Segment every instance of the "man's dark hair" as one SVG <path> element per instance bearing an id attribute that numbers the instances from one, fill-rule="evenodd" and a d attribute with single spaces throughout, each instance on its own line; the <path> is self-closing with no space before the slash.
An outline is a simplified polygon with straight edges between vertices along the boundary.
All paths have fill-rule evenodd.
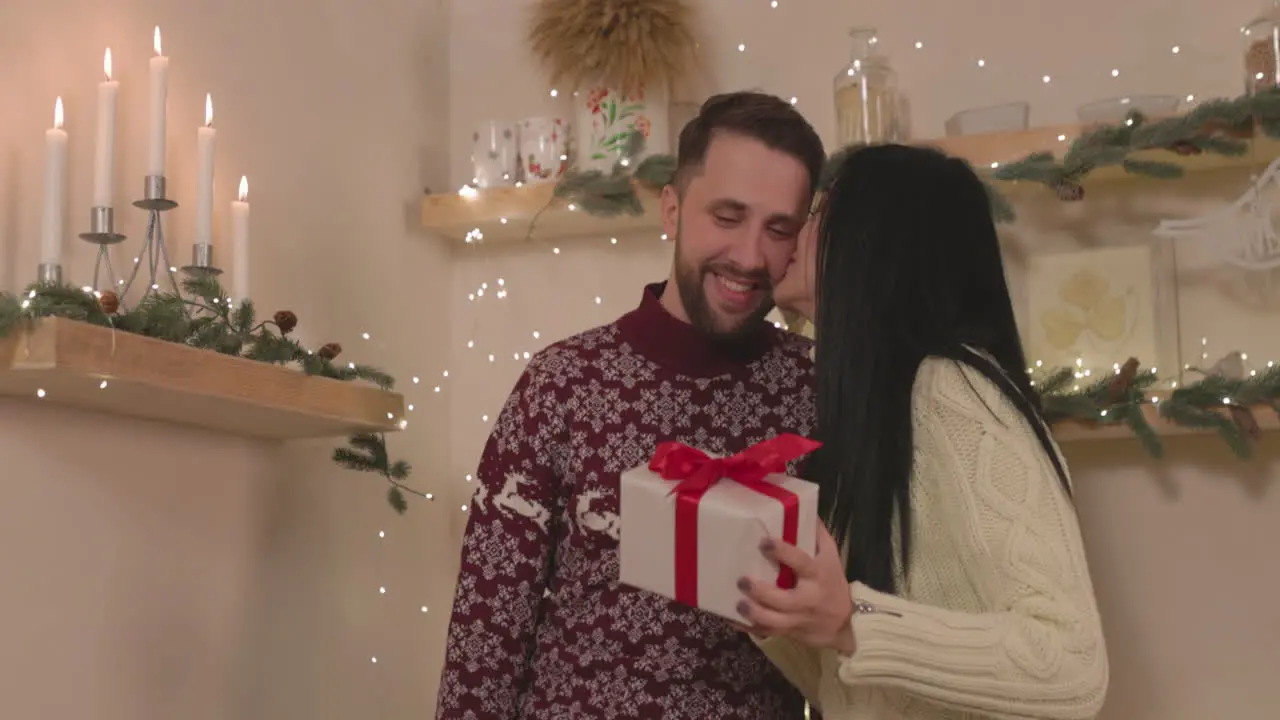
<path id="1" fill-rule="evenodd" d="M 775 96 L 757 92 L 735 92 L 712 96 L 701 107 L 697 116 L 682 129 L 679 139 L 675 180 L 676 187 L 683 190 L 691 177 L 703 167 L 710 142 L 717 133 L 734 134 L 755 139 L 770 148 L 787 154 L 799 160 L 809 172 L 811 192 L 815 189 L 825 163 L 825 155 L 820 138 L 809 122 L 789 103 Z"/>

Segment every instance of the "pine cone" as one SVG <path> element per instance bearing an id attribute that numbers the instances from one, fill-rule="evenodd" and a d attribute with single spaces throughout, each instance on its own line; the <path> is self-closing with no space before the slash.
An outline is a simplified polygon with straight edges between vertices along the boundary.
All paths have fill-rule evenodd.
<path id="1" fill-rule="evenodd" d="M 285 310 L 275 312 L 273 320 L 278 327 L 282 335 L 286 335 L 296 328 L 298 322 L 298 318 L 292 311 Z"/>
<path id="2" fill-rule="evenodd" d="M 317 355 L 323 359 L 328 360 L 332 360 L 338 356 L 342 351 L 342 346 L 337 343 L 328 343 L 323 346 L 317 351 Z"/>
<path id="3" fill-rule="evenodd" d="M 1235 405 L 1231 405 L 1229 409 L 1231 417 L 1234 423 L 1241 431 L 1244 435 L 1252 440 L 1257 441 L 1261 436 L 1261 429 L 1255 417 L 1250 409 L 1242 406 Z"/>
<path id="4" fill-rule="evenodd" d="M 1202 153 L 1201 149 L 1189 141 L 1180 141 L 1171 145 L 1168 149 L 1180 156 L 1189 156 L 1198 155 Z"/>
<path id="5" fill-rule="evenodd" d="M 119 299 L 115 292 L 108 290 L 100 293 L 98 297 L 98 302 L 103 312 L 109 315 L 115 314 L 119 308 Z"/>
<path id="6" fill-rule="evenodd" d="M 1055 185 L 1053 189 L 1061 201 L 1073 202 L 1082 200 L 1085 195 L 1085 191 L 1083 187 L 1077 183 L 1064 181 Z"/>
<path id="7" fill-rule="evenodd" d="M 1121 402 L 1125 399 L 1136 378 L 1140 362 L 1135 358 L 1129 358 L 1108 384 L 1107 394 L 1109 402 L 1113 404 Z"/>

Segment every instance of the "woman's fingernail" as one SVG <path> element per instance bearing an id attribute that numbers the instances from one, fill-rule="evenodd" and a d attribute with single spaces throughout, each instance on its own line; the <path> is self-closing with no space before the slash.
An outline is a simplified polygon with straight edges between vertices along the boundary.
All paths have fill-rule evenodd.
<path id="1" fill-rule="evenodd" d="M 771 553 L 775 549 L 774 542 L 770 537 L 761 542 L 760 547 L 761 551 L 767 553 Z"/>
<path id="2" fill-rule="evenodd" d="M 749 605 L 746 601 L 742 601 L 737 604 L 736 608 L 738 613 L 745 617 L 748 613 L 749 609 Z"/>
<path id="3" fill-rule="evenodd" d="M 744 577 L 739 579 L 737 583 L 738 589 L 745 592 L 750 590 L 751 586 L 750 580 Z"/>

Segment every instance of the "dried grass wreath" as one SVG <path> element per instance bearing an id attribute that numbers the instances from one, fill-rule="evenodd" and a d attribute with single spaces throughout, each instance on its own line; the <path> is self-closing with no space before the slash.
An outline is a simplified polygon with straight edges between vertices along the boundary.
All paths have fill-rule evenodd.
<path id="1" fill-rule="evenodd" d="M 551 84 L 579 88 L 590 82 L 600 82 L 627 95 L 638 93 L 648 83 L 659 81 L 672 82 L 688 71 L 694 61 L 697 44 L 693 30 L 694 11 L 686 0 L 542 0 L 536 4 L 530 21 L 528 37 L 533 54 L 549 69 Z"/>

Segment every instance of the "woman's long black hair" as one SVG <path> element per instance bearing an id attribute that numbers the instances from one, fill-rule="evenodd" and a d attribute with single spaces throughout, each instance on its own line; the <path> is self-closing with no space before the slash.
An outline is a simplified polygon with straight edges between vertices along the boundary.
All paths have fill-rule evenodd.
<path id="1" fill-rule="evenodd" d="M 985 186 L 966 163 L 930 149 L 883 144 L 856 149 L 843 161 L 825 197 L 817 250 L 816 391 L 818 438 L 825 444 L 812 458 L 806 473 L 821 486 L 821 513 L 839 546 L 845 549 L 847 577 L 884 592 L 896 593 L 895 564 L 909 568 L 912 511 L 910 500 L 913 449 L 912 391 L 918 368 L 928 355 L 969 365 L 996 384 L 1028 420 L 1066 487 L 1067 474 L 1051 442 L 1028 376 Z M 894 558 L 894 515 L 898 520 L 900 557 Z"/>

